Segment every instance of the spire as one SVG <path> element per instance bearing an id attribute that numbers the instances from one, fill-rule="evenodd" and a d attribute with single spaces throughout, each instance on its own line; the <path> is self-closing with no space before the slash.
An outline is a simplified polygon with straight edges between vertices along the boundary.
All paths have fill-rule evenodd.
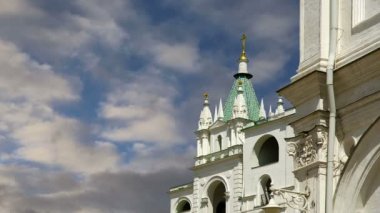
<path id="1" fill-rule="evenodd" d="M 238 84 L 238 88 L 237 90 L 238 94 L 234 102 L 233 109 L 233 118 L 239 118 L 237 117 L 248 119 L 248 114 L 246 102 L 243 94 L 243 90 L 242 85 L 243 85 L 242 81 L 239 81 Z"/>
<path id="2" fill-rule="evenodd" d="M 215 105 L 214 115 L 213 120 L 213 122 L 217 122 L 216 121 L 218 117 L 218 113 L 217 115 L 218 111 L 217 105 Z"/>
<path id="3" fill-rule="evenodd" d="M 218 119 L 221 119 L 221 121 L 224 117 L 223 107 L 222 103 L 222 99 L 220 99 L 219 104 L 218 115 Z"/>
<path id="4" fill-rule="evenodd" d="M 231 89 L 228 97 L 223 108 L 224 108 L 224 120 L 227 121 L 233 118 L 233 111 L 235 100 L 238 95 L 238 82 L 241 81 L 242 83 L 243 96 L 245 100 L 247 113 L 249 119 L 253 121 L 259 121 L 259 103 L 256 96 L 252 83 L 249 79 L 253 77 L 248 71 L 247 67 L 248 61 L 246 54 L 246 43 L 247 37 L 244 33 L 241 40 L 242 42 L 242 50 L 241 55 L 239 59 L 239 67 L 238 72 L 234 75 L 235 81 Z"/>
<path id="5" fill-rule="evenodd" d="M 207 129 L 208 129 L 209 125 L 210 127 L 212 123 L 212 117 L 211 112 L 209 106 L 208 98 L 208 94 L 206 93 L 204 93 L 204 101 L 203 108 L 200 114 L 200 118 L 199 123 L 198 130 Z"/>
<path id="6" fill-rule="evenodd" d="M 266 119 L 267 118 L 265 109 L 264 104 L 264 102 L 262 98 L 261 100 L 260 109 L 259 118 L 262 119 Z"/>
<path id="7" fill-rule="evenodd" d="M 277 106 L 275 114 L 277 115 L 285 112 L 283 105 L 283 101 L 281 96 L 279 96 L 277 104 Z"/>
<path id="8" fill-rule="evenodd" d="M 274 115 L 273 111 L 272 113 L 272 108 L 270 104 L 268 115 L 269 117 L 273 117 Z"/>
<path id="9" fill-rule="evenodd" d="M 240 77 L 244 76 L 249 79 L 253 77 L 252 76 L 249 72 L 248 74 L 248 70 L 247 66 L 249 61 L 246 54 L 246 41 L 247 37 L 246 34 L 243 34 L 241 39 L 242 45 L 242 51 L 239 58 L 239 62 L 238 73 L 237 72 L 234 76 L 236 79 Z"/>

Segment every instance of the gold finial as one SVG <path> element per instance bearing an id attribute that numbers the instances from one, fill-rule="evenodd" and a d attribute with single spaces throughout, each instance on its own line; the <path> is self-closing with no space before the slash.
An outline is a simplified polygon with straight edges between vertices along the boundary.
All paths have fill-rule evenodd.
<path id="1" fill-rule="evenodd" d="M 209 99 L 208 98 L 208 93 L 206 91 L 203 95 L 205 100 Z"/>
<path id="2" fill-rule="evenodd" d="M 244 62 L 248 63 L 249 60 L 248 59 L 246 55 L 246 39 L 247 37 L 245 33 L 244 32 L 241 38 L 242 46 L 242 50 L 239 60 L 239 62 Z"/>

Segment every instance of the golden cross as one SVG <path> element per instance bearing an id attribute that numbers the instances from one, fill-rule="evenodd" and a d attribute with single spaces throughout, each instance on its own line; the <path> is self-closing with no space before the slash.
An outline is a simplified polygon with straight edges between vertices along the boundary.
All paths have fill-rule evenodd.
<path id="1" fill-rule="evenodd" d="M 245 52 L 246 46 L 246 38 L 247 38 L 245 33 L 244 32 L 241 38 L 242 44 L 242 52 Z"/>
<path id="2" fill-rule="evenodd" d="M 208 93 L 206 92 L 203 94 L 204 98 L 204 99 L 208 99 Z"/>

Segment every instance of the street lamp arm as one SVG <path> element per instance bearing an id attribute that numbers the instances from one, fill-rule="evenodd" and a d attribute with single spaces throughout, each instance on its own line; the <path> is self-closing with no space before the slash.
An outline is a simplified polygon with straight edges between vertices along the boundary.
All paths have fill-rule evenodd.
<path id="1" fill-rule="evenodd" d="M 274 195 L 279 195 L 285 200 L 287 205 L 292 208 L 295 209 L 299 210 L 302 212 L 307 212 L 309 207 L 308 202 L 308 197 L 310 196 L 310 192 L 307 187 L 306 192 L 296 192 L 284 189 L 276 189 L 272 187 L 270 188 Z"/>

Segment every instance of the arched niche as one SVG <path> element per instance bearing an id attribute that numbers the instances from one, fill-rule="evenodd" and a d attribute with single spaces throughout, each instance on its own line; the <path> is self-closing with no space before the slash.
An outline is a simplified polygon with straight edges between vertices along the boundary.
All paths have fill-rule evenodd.
<path id="1" fill-rule="evenodd" d="M 221 182 L 220 181 L 216 181 L 212 184 L 211 184 L 208 190 L 208 195 L 211 205 L 212 210 L 208 212 L 217 213 L 225 213 L 226 211 L 226 189 L 225 185 Z"/>
<path id="2" fill-rule="evenodd" d="M 202 197 L 207 198 L 207 203 L 203 203 L 200 207 L 204 208 L 204 212 L 211 213 L 225 213 L 228 205 L 227 206 L 229 196 L 228 193 L 228 187 L 226 183 L 223 178 L 222 178 L 218 176 L 211 179 L 206 186 Z"/>
<path id="3" fill-rule="evenodd" d="M 270 199 L 271 190 L 270 189 L 272 182 L 272 180 L 270 176 L 266 174 L 262 176 L 261 176 L 258 183 L 257 184 L 257 190 L 255 202 L 255 206 L 264 206 L 268 204 Z"/>
<path id="4" fill-rule="evenodd" d="M 190 201 L 186 198 L 180 198 L 176 208 L 176 212 L 179 213 L 186 213 L 191 212 L 191 206 Z"/>
<path id="5" fill-rule="evenodd" d="M 334 212 L 339 213 L 363 212 L 374 213 L 380 209 L 380 161 L 380 118 L 378 118 L 368 129 L 363 135 L 357 144 L 351 156 L 347 162 L 343 171 L 342 176 L 338 184 L 334 199 Z"/>
<path id="6" fill-rule="evenodd" d="M 256 143 L 254 147 L 253 166 L 256 167 L 263 166 L 277 162 L 278 162 L 279 158 L 279 147 L 278 142 L 274 136 L 270 135 L 265 135 L 260 138 Z"/>

